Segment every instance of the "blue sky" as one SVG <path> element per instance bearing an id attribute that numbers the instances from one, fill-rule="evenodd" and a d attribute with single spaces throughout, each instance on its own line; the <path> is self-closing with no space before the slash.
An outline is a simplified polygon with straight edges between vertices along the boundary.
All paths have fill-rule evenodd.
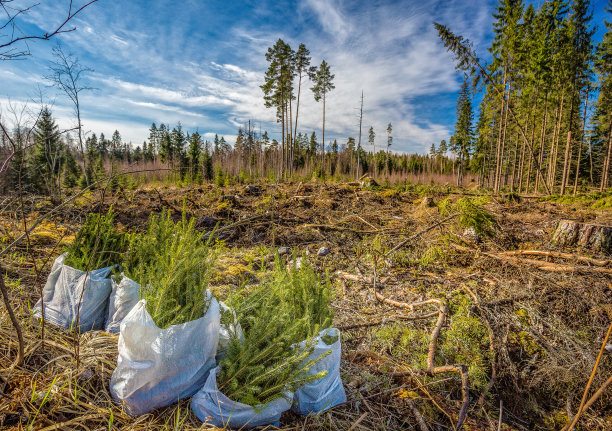
<path id="1" fill-rule="evenodd" d="M 492 13 L 497 2 L 488 0 L 352 1 L 324 0 L 280 1 L 216 1 L 101 0 L 88 8 L 73 21 L 78 31 L 62 35 L 52 42 L 30 43 L 32 56 L 25 60 L 0 62 L 0 111 L 5 119 L 11 120 L 10 105 L 21 106 L 26 103 L 33 109 L 42 101 L 51 105 L 60 125 L 67 128 L 74 125 L 72 108 L 68 100 L 45 80 L 51 58 L 51 48 L 60 41 L 66 51 L 74 53 L 83 65 L 95 70 L 87 75 L 86 84 L 95 89 L 82 94 L 82 115 L 85 130 L 110 137 L 116 128 L 125 140 L 138 144 L 148 137 L 148 130 L 152 122 L 175 125 L 180 121 L 186 131 L 198 131 L 209 139 L 217 132 L 233 143 L 238 128 L 250 120 L 274 137 L 280 135 L 280 126 L 275 121 L 275 110 L 264 108 L 261 87 L 266 68 L 265 51 L 280 37 L 295 48 L 302 42 L 310 49 L 313 65 L 326 59 L 335 75 L 335 89 L 329 95 L 326 106 L 326 140 L 337 138 L 339 143 L 358 135 L 358 110 L 360 95 L 364 91 L 363 134 L 372 126 L 383 144 L 387 122 L 393 124 L 393 150 L 409 152 L 426 152 L 432 143 L 450 137 L 455 119 L 455 106 L 461 78 L 437 37 L 432 22 L 437 21 L 448 25 L 453 31 L 471 39 L 481 56 L 485 56 L 491 37 Z M 24 31 L 49 29 L 64 19 L 69 0 L 44 0 L 19 22 Z M 322 104 L 314 101 L 307 81 L 302 89 L 298 129 L 321 137 Z M 592 4 L 597 41 L 601 40 L 606 0 L 594 0 Z M 16 0 L 15 5 L 32 3 Z"/>

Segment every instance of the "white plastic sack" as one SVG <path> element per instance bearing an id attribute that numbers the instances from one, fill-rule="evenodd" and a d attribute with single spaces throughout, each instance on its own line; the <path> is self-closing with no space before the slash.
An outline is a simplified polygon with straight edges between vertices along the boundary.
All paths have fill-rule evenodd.
<path id="1" fill-rule="evenodd" d="M 108 299 L 111 291 L 111 281 L 107 277 L 111 271 L 111 267 L 93 270 L 88 273 L 63 264 L 68 253 L 64 253 L 55 260 L 42 293 L 42 300 L 44 300 L 44 317 L 46 321 L 66 329 L 73 328 L 79 315 L 79 331 L 97 330 L 103 329 L 107 314 Z M 33 308 L 33 315 L 38 318 L 42 318 L 42 306 L 40 298 Z M 79 312 L 79 302 L 81 303 Z"/>
<path id="2" fill-rule="evenodd" d="M 242 342 L 244 339 L 244 335 L 240 324 L 237 320 L 235 312 L 224 303 L 221 301 L 219 302 L 221 317 L 224 313 L 231 312 L 233 316 L 233 323 L 220 324 L 219 341 L 216 358 L 218 364 L 226 355 L 230 340 L 230 337 L 236 336 Z"/>
<path id="3" fill-rule="evenodd" d="M 112 287 L 109 300 L 108 315 L 105 326 L 105 331 L 114 334 L 119 333 L 120 329 L 120 325 L 123 320 L 132 309 L 139 302 L 139 284 L 127 277 L 122 273 L 120 282 L 116 283 L 114 275 L 111 278 L 111 285 Z"/>
<path id="4" fill-rule="evenodd" d="M 191 396 L 204 385 L 210 369 L 215 368 L 215 356 L 218 342 L 219 326 L 219 303 L 212 297 L 206 315 L 196 320 L 162 329 L 158 328 L 146 309 L 146 300 L 140 300 L 124 319 L 120 326 L 117 366 L 111 378 L 110 388 L 111 394 L 117 402 L 122 402 L 126 412 L 133 416 L 141 415 L 157 408 L 169 405 Z"/>
<path id="5" fill-rule="evenodd" d="M 265 425 L 273 425 L 277 427 L 280 425 L 280 415 L 291 407 L 292 393 L 287 391 L 284 396 L 272 401 L 256 410 L 251 406 L 234 401 L 230 399 L 218 390 L 216 379 L 221 368 L 218 367 L 210 371 L 204 387 L 194 395 L 191 401 L 191 407 L 195 414 L 202 422 L 222 428 L 226 427 L 237 428 L 248 428 Z"/>
<path id="6" fill-rule="evenodd" d="M 340 331 L 335 328 L 329 328 L 320 332 L 316 339 L 314 350 L 306 360 L 312 360 L 324 354 L 330 350 L 331 352 L 316 363 L 309 369 L 308 374 L 312 375 L 327 369 L 327 375 L 320 379 L 315 380 L 297 389 L 294 395 L 294 399 L 292 410 L 297 413 L 304 415 L 311 413 L 319 413 L 337 405 L 346 402 L 346 396 L 339 372 L 341 356 L 341 348 Z M 337 337 L 337 340 L 331 345 L 326 344 L 321 338 L 325 336 Z M 300 346 L 305 346 L 305 342 L 301 342 Z"/>

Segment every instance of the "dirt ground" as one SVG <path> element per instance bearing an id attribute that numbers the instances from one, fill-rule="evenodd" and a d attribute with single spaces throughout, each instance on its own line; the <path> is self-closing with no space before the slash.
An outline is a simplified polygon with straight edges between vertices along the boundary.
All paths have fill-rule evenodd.
<path id="1" fill-rule="evenodd" d="M 106 211 L 112 204 L 119 222 L 128 232 L 143 230 L 150 215 L 169 207 L 178 220 L 183 210 L 197 220 L 198 229 L 215 235 L 221 253 L 211 287 L 220 296 L 239 285 L 256 283 L 271 269 L 279 247 L 289 248 L 283 259 L 306 258 L 320 271 L 328 274 L 335 288 L 334 325 L 342 331 L 342 377 L 349 401 L 317 416 L 301 417 L 286 411 L 280 424 L 283 429 L 323 430 L 344 429 L 356 430 L 445 429 L 493 430 L 561 429 L 577 411 L 612 316 L 612 264 L 609 257 L 578 248 L 560 249 L 549 241 L 560 219 L 569 219 L 612 226 L 612 211 L 579 199 L 556 202 L 535 197 L 491 196 L 439 186 L 419 186 L 372 189 L 353 184 L 311 182 L 276 185 L 264 184 L 219 188 L 209 185 L 182 188 L 145 186 L 130 190 L 82 195 L 58 208 L 41 197 L 27 197 L 23 203 L 15 196 L 2 197 L 0 224 L 2 250 L 23 233 L 22 207 L 29 225 L 52 210 L 56 211 L 0 259 L 10 297 L 23 328 L 26 354 L 23 366 L 11 367 L 17 353 L 16 335 L 4 305 L 0 309 L 0 429 L 187 429 L 199 429 L 202 423 L 190 412 L 188 400 L 138 418 L 130 418 L 111 402 L 108 386 L 117 356 L 117 337 L 99 331 L 79 335 L 46 325 L 43 342 L 40 323 L 28 318 L 53 261 L 71 239 L 89 212 Z M 578 429 L 612 430 L 612 391 L 609 387 L 581 416 Z M 485 212 L 470 216 L 482 225 L 482 213 L 496 220 L 488 235 L 465 225 L 465 209 L 456 203 L 467 200 Z M 612 356 L 602 355 L 589 397 L 612 375 Z M 541 254 L 507 254 L 516 250 L 546 252 Z"/>

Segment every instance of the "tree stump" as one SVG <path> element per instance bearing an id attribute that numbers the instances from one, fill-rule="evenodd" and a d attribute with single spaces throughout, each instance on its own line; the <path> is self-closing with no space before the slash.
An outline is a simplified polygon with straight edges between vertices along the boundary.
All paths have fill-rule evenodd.
<path id="1" fill-rule="evenodd" d="M 561 246 L 579 246 L 597 253 L 608 254 L 612 254 L 612 227 L 602 225 L 583 223 L 570 220 L 561 220 L 552 238 L 552 243 Z"/>

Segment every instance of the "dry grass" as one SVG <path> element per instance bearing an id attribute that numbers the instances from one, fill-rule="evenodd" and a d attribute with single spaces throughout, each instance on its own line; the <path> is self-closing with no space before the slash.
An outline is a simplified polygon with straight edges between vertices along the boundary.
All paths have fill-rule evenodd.
<path id="1" fill-rule="evenodd" d="M 520 249 L 552 250 L 547 242 L 557 220 L 568 216 L 598 223 L 612 223 L 612 214 L 580 206 L 572 211 L 564 205 L 527 199 L 515 204 L 492 199 L 486 208 L 496 216 L 502 231 L 493 239 L 477 245 L 462 237 L 463 230 L 450 219 L 389 254 L 392 248 L 418 231 L 443 219 L 435 207 L 421 205 L 421 195 L 411 192 L 366 191 L 347 185 L 311 183 L 264 187 L 262 196 L 249 196 L 239 187 L 219 190 L 209 186 L 187 189 L 130 190 L 108 198 L 103 205 L 96 205 L 96 196 L 71 207 L 51 222 L 72 229 L 78 226 L 87 210 L 104 211 L 112 202 L 119 221 L 130 229 L 143 229 L 150 212 L 167 207 L 181 208 L 185 197 L 188 211 L 197 218 L 210 217 L 229 227 L 218 234 L 225 246 L 214 289 L 221 294 L 243 282 L 254 283 L 272 266 L 274 247 L 286 246 L 309 252 L 316 269 L 330 271 L 337 293 L 333 306 L 336 313 L 335 326 L 343 328 L 343 359 L 341 371 L 349 402 L 313 418 L 284 413 L 281 429 L 327 430 L 332 429 L 422 429 L 414 408 L 430 429 L 453 429 L 462 404 L 461 378 L 454 374 L 423 375 L 429 338 L 436 321 L 436 304 L 429 304 L 412 311 L 381 302 L 374 294 L 372 283 L 352 282 L 335 277 L 336 270 L 376 279 L 379 295 L 397 302 L 411 303 L 433 298 L 449 302 L 450 311 L 442 326 L 434 360 L 437 366 L 451 365 L 453 359 L 480 358 L 481 364 L 470 364 L 470 405 L 466 427 L 472 430 L 496 428 L 500 400 L 504 400 L 504 429 L 558 429 L 574 414 L 612 314 L 612 283 L 608 275 L 593 273 L 548 273 L 534 267 L 491 258 L 485 254 Z M 2 305 L 0 315 L 0 355 L 0 429 L 202 429 L 199 420 L 189 411 L 189 400 L 138 418 L 129 418 L 111 401 L 108 386 L 117 356 L 116 337 L 100 332 L 86 333 L 77 338 L 80 360 L 76 363 L 74 333 L 47 326 L 45 344 L 41 347 L 40 324 L 29 319 L 28 310 L 39 296 L 24 245 L 1 260 L 8 269 L 8 285 L 25 334 L 26 359 L 22 367 L 10 368 L 16 354 L 14 330 Z M 578 422 L 585 429 L 610 429 L 610 394 L 605 394 Z M 14 235 L 20 226 L 6 221 L 14 219 L 15 205 L 4 205 L 2 225 Z M 612 373 L 610 357 L 603 359 L 593 385 L 594 390 Z M 39 268 L 55 245 L 49 240 L 34 245 Z M 28 211 L 44 213 L 47 206 L 32 198 Z M 333 253 L 323 257 L 316 256 L 317 248 L 327 246 Z M 418 313 L 433 315 L 419 320 L 406 318 Z M 479 400 L 494 373 L 495 377 L 480 405 Z M 222 215 L 214 213 L 220 203 L 227 202 Z M 437 203 L 442 199 L 433 188 L 430 195 Z M 571 263 L 559 258 L 540 258 L 560 263 Z M 465 325 L 475 325 L 480 329 L 472 333 Z M 465 250 L 455 250 L 449 244 L 460 244 Z M 476 350 L 463 352 L 462 345 Z M 312 196 L 297 200 L 293 196 Z"/>

